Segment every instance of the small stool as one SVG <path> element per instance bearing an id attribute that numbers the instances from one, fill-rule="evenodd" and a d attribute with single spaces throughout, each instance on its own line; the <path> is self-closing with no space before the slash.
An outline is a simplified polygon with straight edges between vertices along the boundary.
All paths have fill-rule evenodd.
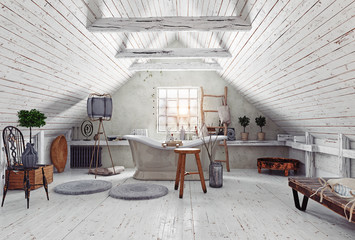
<path id="1" fill-rule="evenodd" d="M 200 151 L 200 149 L 196 148 L 175 148 L 174 152 L 179 154 L 178 164 L 176 173 L 175 186 L 175 190 L 177 190 L 179 186 L 179 179 L 180 181 L 180 189 L 179 198 L 183 198 L 184 179 L 185 175 L 195 174 L 199 174 L 202 188 L 203 192 L 206 193 L 207 191 L 204 178 L 201 164 L 199 155 Z M 194 154 L 195 156 L 198 172 L 185 172 L 186 153 L 187 154 Z"/>

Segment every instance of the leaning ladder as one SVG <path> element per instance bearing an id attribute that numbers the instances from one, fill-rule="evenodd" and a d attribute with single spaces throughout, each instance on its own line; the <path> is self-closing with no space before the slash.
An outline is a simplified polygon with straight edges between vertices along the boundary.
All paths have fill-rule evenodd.
<path id="1" fill-rule="evenodd" d="M 205 113 L 209 112 L 218 113 L 218 110 L 205 110 L 204 107 L 204 98 L 207 97 L 219 98 L 223 98 L 224 101 L 223 102 L 224 105 L 227 105 L 227 88 L 225 85 L 224 91 L 224 95 L 213 95 L 205 94 L 202 86 L 201 89 L 201 120 L 202 124 L 205 124 Z M 228 149 L 227 142 L 226 140 L 223 140 L 223 144 L 219 144 L 220 146 L 224 146 L 225 154 L 225 159 L 223 160 L 214 160 L 217 162 L 225 162 L 227 171 L 230 172 L 229 159 Z M 227 136 L 227 124 L 223 122 L 223 126 L 212 126 L 206 127 L 211 131 L 222 128 L 224 129 L 224 135 Z"/>

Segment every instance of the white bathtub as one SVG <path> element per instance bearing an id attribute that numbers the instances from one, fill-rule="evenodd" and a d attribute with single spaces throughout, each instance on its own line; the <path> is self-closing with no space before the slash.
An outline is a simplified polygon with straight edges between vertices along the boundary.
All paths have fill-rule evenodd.
<path id="1" fill-rule="evenodd" d="M 146 136 L 130 135 L 123 136 L 128 140 L 131 149 L 133 161 L 136 168 L 133 178 L 141 180 L 175 180 L 177 164 L 178 160 L 177 156 L 174 152 L 175 147 L 162 147 L 162 143 Z M 200 148 L 201 150 L 200 156 L 205 178 L 209 176 L 207 174 L 209 162 L 206 150 L 201 139 L 197 139 L 190 141 L 183 141 L 183 147 L 193 147 Z M 196 171 L 197 168 L 194 155 L 188 155 L 186 161 L 186 171 Z M 217 142 L 227 138 L 226 136 L 211 136 L 211 142 L 217 137 Z M 190 175 L 186 176 L 186 180 L 199 179 L 198 175 Z M 210 141 L 210 136 L 205 138 L 206 142 Z M 214 145 L 217 146 L 218 142 Z"/>

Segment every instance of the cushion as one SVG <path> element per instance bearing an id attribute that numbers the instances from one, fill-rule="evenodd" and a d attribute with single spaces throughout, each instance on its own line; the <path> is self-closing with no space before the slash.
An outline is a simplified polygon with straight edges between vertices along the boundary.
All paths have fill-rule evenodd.
<path id="1" fill-rule="evenodd" d="M 309 197 L 315 196 L 320 189 L 320 202 L 322 202 L 323 198 L 323 193 L 325 189 L 329 189 L 331 192 L 340 197 L 349 199 L 349 201 L 344 207 L 344 214 L 346 218 L 350 223 L 352 219 L 352 215 L 355 207 L 355 179 L 353 178 L 330 179 L 326 182 L 323 178 L 319 178 L 319 182 L 323 185 L 319 188 L 318 188 L 316 192 Z M 351 205 L 350 210 L 350 214 L 348 218 L 346 210 L 349 205 Z"/>
<path id="2" fill-rule="evenodd" d="M 114 175 L 114 172 L 112 167 L 110 168 L 97 168 L 97 170 L 96 175 L 100 175 L 107 176 Z M 124 166 L 114 166 L 114 167 L 116 174 L 118 174 L 125 170 Z M 91 169 L 89 171 L 90 174 L 95 174 L 95 168 Z"/>

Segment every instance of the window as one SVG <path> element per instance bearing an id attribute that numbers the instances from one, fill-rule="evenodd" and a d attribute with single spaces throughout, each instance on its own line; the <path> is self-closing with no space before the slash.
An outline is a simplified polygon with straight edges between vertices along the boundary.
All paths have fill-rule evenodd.
<path id="1" fill-rule="evenodd" d="M 198 88 L 184 87 L 180 88 L 158 88 L 158 102 L 157 100 L 158 108 L 157 120 L 158 124 L 158 132 L 164 132 L 168 129 L 172 132 L 176 132 L 180 130 L 183 125 L 185 131 L 193 131 L 197 125 L 198 121 Z"/>

